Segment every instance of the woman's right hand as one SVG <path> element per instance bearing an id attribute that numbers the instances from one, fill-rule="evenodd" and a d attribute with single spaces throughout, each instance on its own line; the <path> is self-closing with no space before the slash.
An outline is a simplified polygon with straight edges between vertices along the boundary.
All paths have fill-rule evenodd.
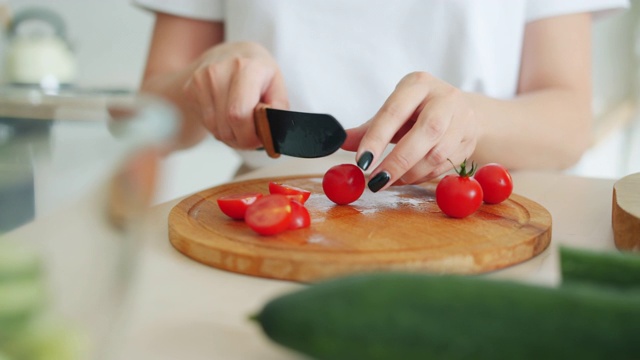
<path id="1" fill-rule="evenodd" d="M 257 43 L 247 42 L 238 42 L 234 43 L 224 43 L 213 47 L 204 53 L 197 62 L 194 70 L 184 86 L 183 90 L 187 104 L 195 114 L 199 115 L 202 124 L 215 138 L 233 148 L 240 149 L 253 149 L 263 146 L 256 134 L 253 118 L 254 109 L 259 102 L 264 102 L 275 108 L 288 109 L 288 99 L 283 77 L 274 59 L 266 49 Z"/>

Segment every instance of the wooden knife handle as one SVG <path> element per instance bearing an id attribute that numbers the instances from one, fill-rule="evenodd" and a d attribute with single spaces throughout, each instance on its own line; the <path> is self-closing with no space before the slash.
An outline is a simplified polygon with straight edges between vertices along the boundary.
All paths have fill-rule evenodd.
<path id="1" fill-rule="evenodd" d="M 268 105 L 263 103 L 259 103 L 256 107 L 254 111 L 254 122 L 256 130 L 257 135 L 261 140 L 265 150 L 270 158 L 280 158 L 280 154 L 275 151 L 275 149 L 271 132 L 267 116 L 267 111 Z"/>

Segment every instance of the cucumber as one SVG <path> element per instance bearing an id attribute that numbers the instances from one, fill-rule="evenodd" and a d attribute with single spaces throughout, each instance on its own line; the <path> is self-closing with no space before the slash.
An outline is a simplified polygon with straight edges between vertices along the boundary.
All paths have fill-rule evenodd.
<path id="1" fill-rule="evenodd" d="M 0 320 L 8 318 L 12 318 L 27 313 L 31 313 L 38 310 L 43 309 L 47 300 L 45 285 L 38 279 L 29 279 L 25 280 L 8 281 L 0 283 Z"/>
<path id="2" fill-rule="evenodd" d="M 624 252 L 598 252 L 587 250 L 564 247 L 560 247 L 560 261 L 563 286 L 577 283 L 582 284 L 588 284 L 614 288 L 620 290 L 640 290 L 640 256 L 636 254 Z"/>
<path id="3" fill-rule="evenodd" d="M 36 251 L 16 243 L 6 241 L 0 238 L 0 282 L 18 279 L 35 278 L 42 275 L 42 269 L 40 257 Z"/>
<path id="4" fill-rule="evenodd" d="M 0 238 L 0 351 L 2 351 L 5 344 L 28 326 L 31 321 L 44 310 L 47 300 L 40 258 L 36 252 L 18 243 L 7 242 Z"/>
<path id="5" fill-rule="evenodd" d="M 47 301 L 48 301 L 44 285 L 39 279 L 25 279 L 20 280 L 0 282 L 0 351 L 4 342 L 26 327 L 33 318 L 38 316 L 45 310 Z"/>
<path id="6" fill-rule="evenodd" d="M 640 352 L 640 342 L 636 336 L 640 331 L 640 302 L 634 297 L 626 297 L 591 286 L 575 286 L 557 289 L 519 283 L 493 280 L 479 277 L 443 276 L 409 273 L 380 273 L 349 276 L 317 284 L 270 300 L 254 318 L 269 338 L 282 345 L 318 359 L 554 359 L 636 358 Z"/>
<path id="7" fill-rule="evenodd" d="M 59 318 L 52 318 L 44 316 L 29 322 L 27 327 L 18 333 L 7 342 L 5 342 L 1 350 L 13 359 L 44 360 L 81 360 L 89 358 L 89 343 L 85 335 Z"/>

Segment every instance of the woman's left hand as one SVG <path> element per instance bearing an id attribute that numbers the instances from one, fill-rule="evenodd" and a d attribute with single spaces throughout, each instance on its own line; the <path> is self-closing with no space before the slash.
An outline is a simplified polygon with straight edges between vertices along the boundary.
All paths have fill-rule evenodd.
<path id="1" fill-rule="evenodd" d="M 414 72 L 403 78 L 381 108 L 373 118 L 359 127 L 347 130 L 347 138 L 342 148 L 349 151 L 357 151 L 356 158 L 359 166 L 365 170 L 372 164 L 378 162 L 388 144 L 396 143 L 395 147 L 378 165 L 371 173 L 368 187 L 375 192 L 386 188 L 392 184 L 411 184 L 423 182 L 435 178 L 452 169 L 449 159 L 455 164 L 460 164 L 474 152 L 480 133 L 480 127 L 473 110 L 464 93 L 457 88 L 425 72 Z"/>

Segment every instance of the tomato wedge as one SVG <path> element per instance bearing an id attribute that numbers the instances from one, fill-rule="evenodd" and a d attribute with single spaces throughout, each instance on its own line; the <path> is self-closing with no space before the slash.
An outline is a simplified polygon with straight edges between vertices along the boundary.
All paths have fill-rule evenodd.
<path id="1" fill-rule="evenodd" d="M 244 219 L 247 208 L 257 200 L 263 196 L 263 193 L 251 192 L 249 193 L 242 193 L 226 195 L 222 196 L 217 199 L 217 203 L 222 212 L 226 215 L 234 219 L 239 220 Z"/>
<path id="2" fill-rule="evenodd" d="M 281 194 L 289 196 L 293 200 L 298 201 L 303 204 L 307 201 L 311 194 L 311 192 L 307 190 L 292 186 L 284 184 L 271 181 L 268 186 L 269 186 L 269 192 L 272 194 Z"/>
<path id="3" fill-rule="evenodd" d="M 292 212 L 291 200 L 284 195 L 280 194 L 270 194 L 260 198 L 247 209 L 245 216 L 245 223 L 254 231 L 261 235 L 274 235 L 287 230 L 291 222 Z"/>
<path id="4" fill-rule="evenodd" d="M 292 230 L 309 227 L 311 222 L 310 214 L 307 208 L 301 203 L 297 201 L 291 201 L 291 205 L 292 213 L 291 221 L 288 228 Z"/>
<path id="5" fill-rule="evenodd" d="M 290 194 L 292 195 L 284 195 L 292 201 L 295 201 L 301 203 L 299 204 L 303 204 L 307 201 L 306 200 L 302 194 L 294 194 L 296 195 Z"/>

